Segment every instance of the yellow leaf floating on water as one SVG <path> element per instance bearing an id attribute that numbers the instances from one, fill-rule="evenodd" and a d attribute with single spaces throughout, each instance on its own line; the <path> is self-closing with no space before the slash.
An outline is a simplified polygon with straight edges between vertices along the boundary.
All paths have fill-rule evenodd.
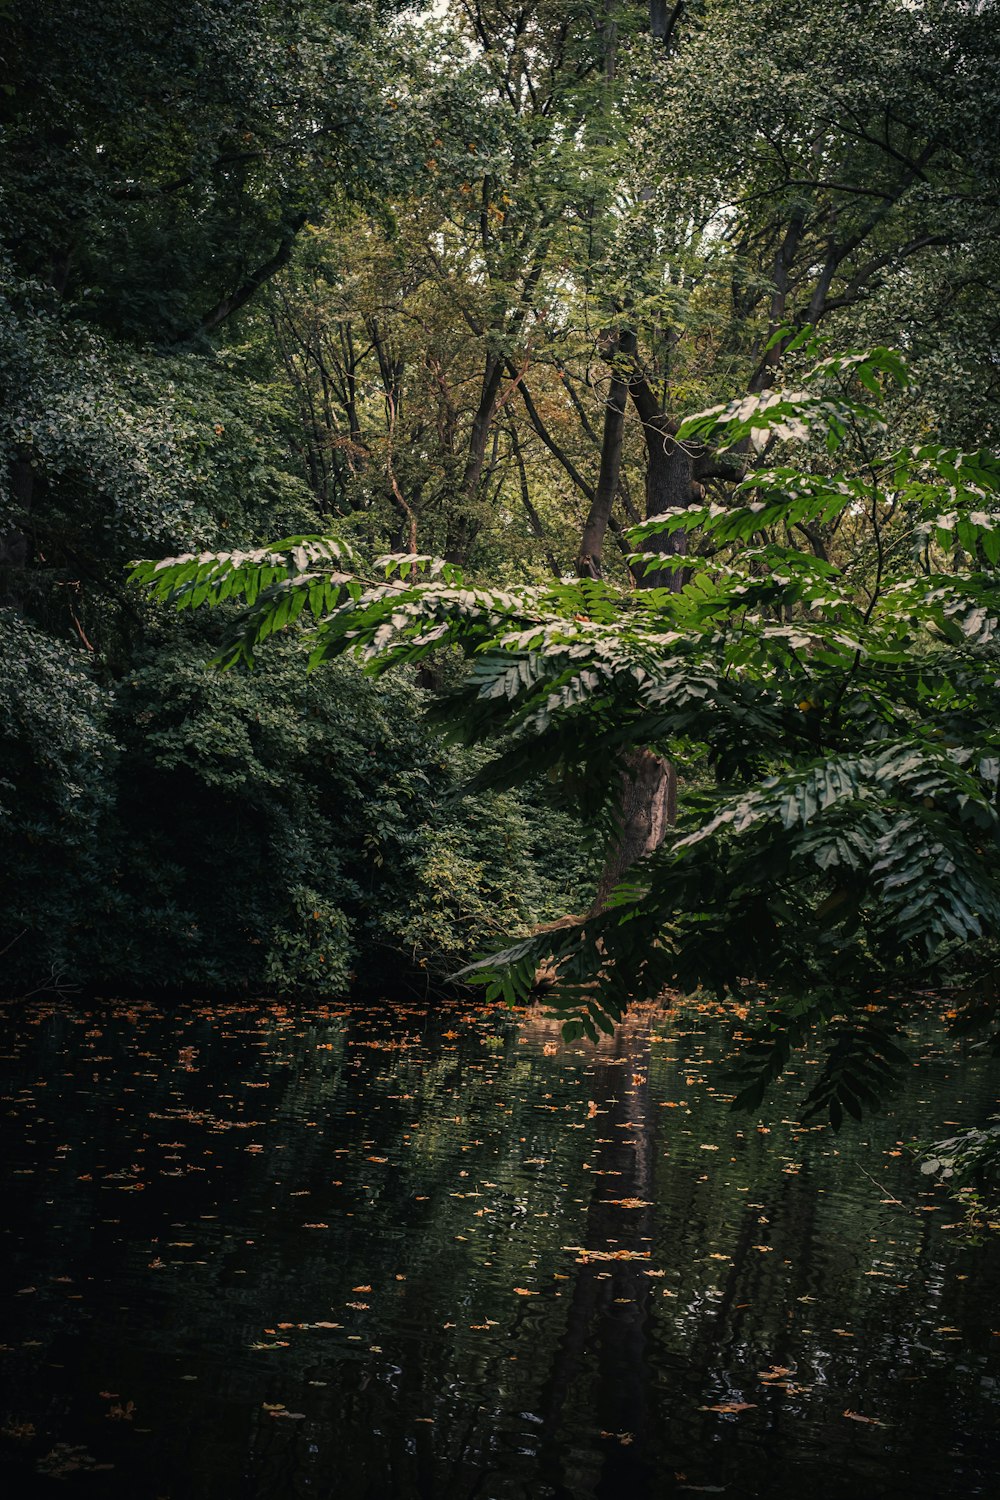
<path id="1" fill-rule="evenodd" d="M 852 1410 L 848 1409 L 842 1413 L 842 1417 L 866 1424 L 884 1427 L 886 1424 L 878 1419 L 865 1416 Z"/>
<path id="2" fill-rule="evenodd" d="M 756 1403 L 734 1402 L 725 1402 L 707 1406 L 701 1406 L 698 1410 L 726 1414 L 735 1414 L 750 1409 L 755 1409 Z"/>
<path id="3" fill-rule="evenodd" d="M 539 1295 L 538 1292 L 527 1288 L 519 1287 L 514 1287 L 513 1290 L 516 1295 L 527 1297 Z"/>

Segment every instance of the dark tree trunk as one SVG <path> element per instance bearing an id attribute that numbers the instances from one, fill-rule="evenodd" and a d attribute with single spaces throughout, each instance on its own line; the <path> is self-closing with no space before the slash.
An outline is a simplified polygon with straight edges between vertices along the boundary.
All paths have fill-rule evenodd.
<path id="1" fill-rule="evenodd" d="M 634 865 L 659 847 L 676 817 L 676 772 L 669 762 L 647 749 L 636 749 L 623 757 L 617 832 L 608 849 L 593 908 L 600 911 L 612 891 Z M 693 479 L 693 456 L 674 439 L 671 421 L 662 413 L 649 383 L 636 367 L 628 381 L 628 392 L 642 423 L 647 453 L 645 512 L 647 520 L 669 509 L 689 507 L 701 497 L 701 489 Z M 682 567 L 652 568 L 638 576 L 639 588 L 661 587 L 677 593 L 683 586 L 686 574 Z M 648 539 L 644 549 L 674 558 L 687 552 L 687 532 L 681 531 Z"/>
<path id="2" fill-rule="evenodd" d="M 464 563 L 478 527 L 475 514 L 476 502 L 482 481 L 491 424 L 496 406 L 504 365 L 502 357 L 488 353 L 486 357 L 480 400 L 472 422 L 464 468 L 459 490 L 460 513 L 450 518 L 445 553 L 446 560 L 460 565 Z"/>
<path id="3" fill-rule="evenodd" d="M 612 506 L 619 486 L 628 383 L 620 361 L 627 357 L 631 362 L 636 352 L 636 335 L 626 329 L 616 339 L 610 386 L 605 406 L 599 475 L 597 484 L 583 531 L 576 567 L 579 577 L 599 578 L 601 574 L 603 545 L 610 519 Z"/>
<path id="4" fill-rule="evenodd" d="M 669 509 L 686 508 L 694 503 L 699 494 L 693 482 L 693 461 L 689 452 L 675 441 L 666 419 L 659 417 L 644 425 L 647 450 L 646 498 L 645 511 L 647 521 Z M 651 568 L 640 577 L 640 587 L 661 587 L 677 592 L 683 587 L 687 574 L 682 567 Z M 662 533 L 647 539 L 644 549 L 668 557 L 684 556 L 687 551 L 687 532 L 676 531 L 670 534 Z"/>
<path id="5" fill-rule="evenodd" d="M 592 909 L 597 912 L 603 908 L 610 894 L 637 862 L 660 846 L 676 815 L 676 777 L 671 764 L 647 749 L 634 749 L 623 753 L 616 833 L 607 851 Z"/>

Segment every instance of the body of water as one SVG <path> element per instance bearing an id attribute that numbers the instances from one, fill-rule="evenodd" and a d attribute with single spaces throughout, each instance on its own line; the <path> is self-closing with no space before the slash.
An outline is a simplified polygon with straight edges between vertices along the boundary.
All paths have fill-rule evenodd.
<path id="1" fill-rule="evenodd" d="M 304 1011 L 266 1002 L 242 1009 L 38 1006 L 9 1017 L 2 1069 L 4 1327 L 0 1357 L 0 1481 L 7 1496 L 73 1494 L 119 1500 L 410 1500 L 651 1500 L 677 1494 L 903 1500 L 996 1495 L 1000 1462 L 1000 1236 L 976 1246 L 961 1234 L 953 1200 L 919 1176 L 905 1142 L 983 1118 L 996 1108 L 995 1073 L 959 1059 L 950 1042 L 928 1038 L 893 1109 L 878 1121 L 831 1130 L 797 1124 L 795 1100 L 813 1064 L 806 1057 L 764 1126 L 728 1111 L 724 1029 L 710 1014 L 640 1011 L 599 1047 L 563 1045 L 552 1022 L 490 1010 L 325 1007 Z"/>

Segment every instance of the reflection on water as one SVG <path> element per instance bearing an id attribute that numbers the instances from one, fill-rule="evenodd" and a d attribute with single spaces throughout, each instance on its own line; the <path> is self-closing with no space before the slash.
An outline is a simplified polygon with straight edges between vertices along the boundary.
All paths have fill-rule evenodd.
<path id="1" fill-rule="evenodd" d="M 969 1122 L 996 1106 L 984 1073 L 955 1067 L 949 1044 L 930 1045 L 890 1117 L 840 1133 L 796 1125 L 789 1091 L 766 1130 L 728 1112 L 721 1038 L 711 1020 L 641 1012 L 601 1048 L 563 1047 L 551 1022 L 493 1012 L 321 1009 L 304 1014 L 268 1004 L 213 1012 L 193 1007 L 169 1019 L 145 1004 L 86 1012 L 36 1009 L 14 1023 L 3 1062 L 5 1319 L 0 1448 L 9 1495 L 101 1495 L 113 1500 L 273 1500 L 309 1496 L 485 1500 L 722 1494 L 728 1497 L 936 1497 L 993 1495 L 1000 1448 L 1000 1244 L 964 1244 L 946 1195 L 923 1186 L 900 1142 L 950 1121 Z"/>

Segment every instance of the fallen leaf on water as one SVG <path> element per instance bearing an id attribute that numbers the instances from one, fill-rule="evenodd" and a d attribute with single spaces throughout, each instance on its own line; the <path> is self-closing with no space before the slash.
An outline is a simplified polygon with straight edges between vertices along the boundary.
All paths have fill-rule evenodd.
<path id="1" fill-rule="evenodd" d="M 755 1403 L 735 1402 L 728 1402 L 707 1406 L 701 1406 L 698 1410 L 727 1414 L 733 1414 L 741 1412 L 745 1410 L 755 1408 Z"/>
<path id="2" fill-rule="evenodd" d="M 629 1250 L 607 1251 L 589 1250 L 584 1247 L 576 1246 L 562 1246 L 563 1250 L 576 1253 L 579 1257 L 577 1264 L 586 1264 L 590 1261 L 614 1261 L 649 1260 L 651 1251 L 637 1251 Z"/>
<path id="3" fill-rule="evenodd" d="M 538 1295 L 538 1292 L 533 1290 L 521 1287 L 514 1287 L 513 1290 L 516 1295 L 527 1297 Z"/>
<path id="4" fill-rule="evenodd" d="M 845 1418 L 870 1425 L 885 1426 L 886 1424 L 878 1419 L 865 1416 L 857 1412 L 847 1409 L 842 1414 Z"/>

